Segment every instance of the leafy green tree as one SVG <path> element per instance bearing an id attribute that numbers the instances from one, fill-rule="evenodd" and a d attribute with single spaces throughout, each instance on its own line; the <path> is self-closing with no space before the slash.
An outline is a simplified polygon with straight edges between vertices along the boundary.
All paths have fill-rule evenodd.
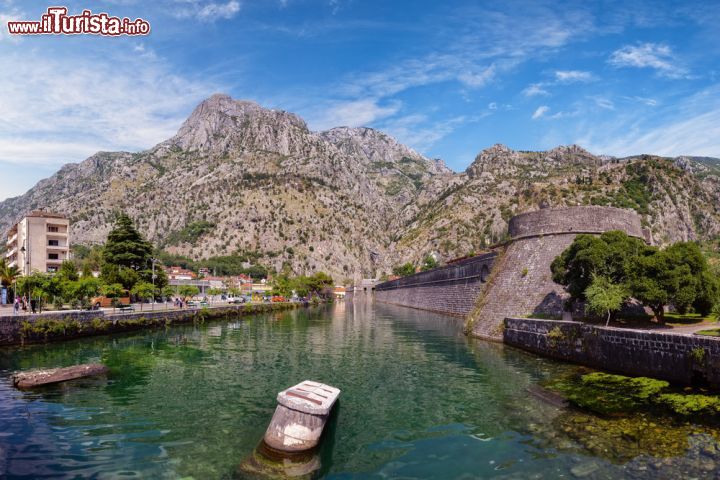
<path id="1" fill-rule="evenodd" d="M 318 272 L 311 276 L 308 280 L 308 286 L 311 293 L 318 294 L 324 296 L 328 296 L 328 289 L 332 289 L 334 283 L 332 277 L 328 274 L 324 272 Z"/>
<path id="2" fill-rule="evenodd" d="M 221 295 L 223 292 L 224 291 L 220 288 L 216 288 L 212 287 L 214 288 L 209 288 L 207 292 L 213 299 L 214 301 L 214 297 Z"/>
<path id="3" fill-rule="evenodd" d="M 163 287 L 159 290 L 160 294 L 163 298 L 167 300 L 175 294 L 175 289 L 168 285 Z"/>
<path id="4" fill-rule="evenodd" d="M 169 280 L 166 271 L 162 267 L 162 266 L 156 263 L 155 270 L 155 275 L 154 284 L 157 289 L 161 289 L 169 285 Z M 150 278 L 152 281 L 152 271 L 150 271 Z M 144 273 L 147 275 L 147 272 Z"/>
<path id="5" fill-rule="evenodd" d="M 424 258 L 421 270 L 424 271 L 432 270 L 438 266 L 438 262 L 437 261 L 433 255 L 429 254 Z"/>
<path id="6" fill-rule="evenodd" d="M 20 275 L 20 272 L 17 266 L 9 266 L 5 259 L 6 258 L 0 258 L 0 285 L 7 287 L 13 285 L 16 280 Z M 13 290 L 13 299 L 16 294 Z"/>
<path id="7" fill-rule="evenodd" d="M 93 276 L 93 271 L 90 265 L 86 263 L 85 262 L 82 266 L 82 271 L 81 275 L 84 277 L 89 277 Z"/>
<path id="8" fill-rule="evenodd" d="M 124 267 L 106 263 L 102 268 L 100 277 L 104 284 L 121 284 L 125 289 L 130 290 L 137 282 L 141 280 L 141 276 L 137 271 Z"/>
<path id="9" fill-rule="evenodd" d="M 286 272 L 275 276 L 273 280 L 271 295 L 278 295 L 287 297 L 291 295 L 293 288 L 297 286 L 297 281 L 293 281 Z"/>
<path id="10" fill-rule="evenodd" d="M 680 314 L 694 310 L 706 316 L 720 296 L 720 287 L 699 247 L 695 243 L 681 242 L 674 244 L 663 250 L 645 245 L 641 240 L 627 236 L 624 232 L 614 231 L 605 233 L 598 237 L 590 235 L 578 235 L 570 246 L 554 260 L 551 266 L 554 281 L 565 286 L 573 299 L 586 300 L 590 285 L 596 277 L 602 277 L 611 285 L 616 285 L 651 309 L 659 323 L 664 323 L 664 309 L 671 304 Z"/>
<path id="11" fill-rule="evenodd" d="M 409 262 L 402 265 L 393 268 L 393 274 L 402 277 L 411 275 L 415 273 L 415 266 Z"/>
<path id="12" fill-rule="evenodd" d="M 101 275 L 104 283 L 121 283 L 125 288 L 130 289 L 139 281 L 152 283 L 152 257 L 153 247 L 151 243 L 145 240 L 135 227 L 131 219 L 125 214 L 120 214 L 117 218 L 113 229 L 108 235 L 107 241 L 102 251 L 103 264 L 101 268 Z M 167 278 L 162 268 L 156 268 L 155 286 L 161 288 L 167 284 Z"/>
<path id="13" fill-rule="evenodd" d="M 720 287 L 717 280 L 710 272 L 706 259 L 702 254 L 697 245 L 687 242 L 679 242 L 650 256 L 641 258 L 635 266 L 629 283 L 631 295 L 652 309 L 659 323 L 664 323 L 665 306 L 671 305 L 681 314 L 694 310 L 703 315 L 708 315 L 720 295 Z"/>
<path id="14" fill-rule="evenodd" d="M 130 217 L 123 213 L 116 218 L 114 229 L 109 234 L 103 252 L 103 259 L 105 263 L 122 267 L 136 271 L 146 269 L 152 253 L 153 249 L 152 245 L 142 237 L 135 227 Z"/>
<path id="15" fill-rule="evenodd" d="M 148 299 L 154 297 L 156 290 L 154 286 L 150 283 L 141 281 L 136 283 L 131 290 L 131 294 L 136 296 L 141 300 L 140 304 L 141 312 L 143 308 L 143 303 Z"/>
<path id="16" fill-rule="evenodd" d="M 585 292 L 587 303 L 586 307 L 589 312 L 601 315 L 606 315 L 606 325 L 609 325 L 612 315 L 620 310 L 629 297 L 626 287 L 623 285 L 614 284 L 606 277 L 595 276 L 590 285 Z"/>
<path id="17" fill-rule="evenodd" d="M 627 283 L 630 273 L 630 268 L 636 263 L 638 258 L 646 257 L 655 253 L 657 249 L 647 246 L 642 240 L 632 237 L 620 231 L 610 231 L 598 236 L 584 234 L 578 235 L 570 246 L 552 262 L 551 267 L 554 282 L 565 286 L 573 299 L 585 300 L 585 292 L 592 282 L 595 275 L 607 278 L 611 283 L 619 285 Z"/>
<path id="18" fill-rule="evenodd" d="M 99 279 L 92 277 L 83 277 L 77 280 L 65 283 L 65 297 L 69 300 L 72 305 L 79 306 L 82 308 L 87 308 L 91 306 L 91 299 L 96 296 L 97 296 L 101 289 L 101 283 Z"/>
<path id="19" fill-rule="evenodd" d="M 48 274 L 38 272 L 34 272 L 29 275 L 21 276 L 17 278 L 17 288 L 19 294 L 27 296 L 28 300 L 33 297 L 35 293 L 44 292 L 44 287 L 49 278 Z"/>
<path id="20" fill-rule="evenodd" d="M 77 271 L 77 267 L 75 263 L 71 260 L 66 260 L 61 263 L 56 275 L 67 281 L 76 281 L 79 277 Z"/>
<path id="21" fill-rule="evenodd" d="M 200 292 L 199 288 L 197 286 L 189 285 L 183 285 L 179 287 L 179 294 L 184 298 L 191 298 L 199 294 Z"/>
<path id="22" fill-rule="evenodd" d="M 103 255 L 104 246 L 100 245 L 94 245 L 90 246 L 79 244 L 73 244 L 71 248 L 73 260 L 79 265 L 81 271 L 85 272 L 100 271 L 104 262 Z"/>

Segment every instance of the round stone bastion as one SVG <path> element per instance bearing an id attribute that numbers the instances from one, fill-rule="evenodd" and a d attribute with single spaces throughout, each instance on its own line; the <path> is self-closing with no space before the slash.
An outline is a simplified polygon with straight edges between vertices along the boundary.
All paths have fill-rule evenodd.
<path id="1" fill-rule="evenodd" d="M 557 209 L 543 209 L 518 215 L 512 218 L 509 223 L 508 231 L 512 240 L 533 237 L 557 234 L 578 234 L 582 233 L 599 234 L 613 230 L 621 230 L 631 236 L 646 240 L 641 223 L 641 217 L 632 210 L 601 206 L 579 206 Z"/>

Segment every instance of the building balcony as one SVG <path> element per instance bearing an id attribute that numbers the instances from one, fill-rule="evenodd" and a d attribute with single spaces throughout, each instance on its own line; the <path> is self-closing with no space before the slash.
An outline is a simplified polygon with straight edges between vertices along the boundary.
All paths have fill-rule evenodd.
<path id="1" fill-rule="evenodd" d="M 61 253 L 65 252 L 66 253 L 68 249 L 68 245 L 47 245 L 46 248 L 47 250 L 51 250 L 54 252 Z"/>
<path id="2" fill-rule="evenodd" d="M 14 247 L 10 249 L 5 253 L 5 257 L 8 258 L 16 256 L 17 252 L 17 247 Z"/>
<path id="3" fill-rule="evenodd" d="M 56 232 L 47 230 L 46 235 L 48 237 L 67 238 L 68 234 L 67 235 L 67 231 L 63 232 L 58 231 Z"/>
<path id="4" fill-rule="evenodd" d="M 6 243 L 8 245 L 16 243 L 17 239 L 17 233 L 16 233 L 9 237 Z"/>

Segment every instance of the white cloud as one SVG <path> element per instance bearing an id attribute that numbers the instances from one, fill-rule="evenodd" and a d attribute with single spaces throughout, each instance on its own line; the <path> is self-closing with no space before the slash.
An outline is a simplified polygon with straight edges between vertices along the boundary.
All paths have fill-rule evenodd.
<path id="1" fill-rule="evenodd" d="M 558 70 L 553 73 L 554 79 L 549 81 L 535 83 L 531 84 L 522 91 L 522 94 L 527 97 L 542 96 L 549 96 L 548 86 L 549 87 L 581 82 L 589 82 L 595 79 L 595 77 L 591 72 L 575 70 Z"/>
<path id="2" fill-rule="evenodd" d="M 196 18 L 202 21 L 212 22 L 221 19 L 229 19 L 234 17 L 241 9 L 241 5 L 239 1 L 235 0 L 231 0 L 225 3 L 207 2 L 203 0 L 174 0 L 175 5 L 169 7 L 172 15 L 178 18 Z"/>
<path id="3" fill-rule="evenodd" d="M 19 10 L 10 3 L 6 3 L 7 11 L 0 11 L 0 42 L 7 41 L 15 43 L 21 40 L 21 36 L 15 35 L 10 35 L 7 26 L 8 22 L 14 21 L 25 20 L 24 13 Z"/>
<path id="4" fill-rule="evenodd" d="M 572 111 L 561 111 L 557 112 L 547 118 L 549 118 L 555 120 L 566 118 L 576 117 L 580 115 L 581 112 L 580 109 L 576 109 Z"/>
<path id="5" fill-rule="evenodd" d="M 593 76 L 592 73 L 586 71 L 570 70 L 559 70 L 555 72 L 555 77 L 557 82 L 562 83 L 587 82 L 593 80 Z"/>
<path id="6" fill-rule="evenodd" d="M 612 65 L 617 67 L 651 68 L 656 70 L 660 75 L 672 78 L 678 78 L 686 76 L 687 72 L 685 69 L 678 65 L 669 46 L 663 44 L 649 43 L 635 45 L 627 45 L 613 52 L 608 61 Z"/>
<path id="7" fill-rule="evenodd" d="M 492 102 L 488 104 L 488 109 L 491 110 L 497 110 L 498 106 L 496 102 Z"/>
<path id="8" fill-rule="evenodd" d="M 198 13 L 199 18 L 204 19 L 215 19 L 222 18 L 227 19 L 231 18 L 240 11 L 240 2 L 233 0 L 223 4 L 211 3 L 203 6 Z"/>
<path id="9" fill-rule="evenodd" d="M 637 97 L 633 97 L 633 99 L 642 103 L 643 103 L 648 106 L 656 106 L 660 103 L 658 101 L 652 98 L 643 97 L 639 97 L 635 96 Z"/>
<path id="10" fill-rule="evenodd" d="M 421 152 L 425 152 L 434 144 L 441 139 L 453 132 L 458 126 L 475 119 L 469 119 L 464 116 L 458 116 L 438 121 L 431 121 L 425 114 L 414 114 L 394 119 L 385 123 L 380 127 L 385 131 L 403 143 L 410 145 L 417 150 Z"/>
<path id="11" fill-rule="evenodd" d="M 379 104 L 377 99 L 368 98 L 359 100 L 347 101 L 339 101 L 334 103 L 320 113 L 315 121 L 311 121 L 312 126 L 321 130 L 339 126 L 348 126 L 352 127 L 367 126 L 379 120 L 387 117 L 393 115 L 398 112 L 401 106 L 400 102 L 392 102 L 383 106 Z"/>
<path id="12" fill-rule="evenodd" d="M 609 110 L 614 110 L 615 108 L 614 103 L 609 99 L 602 97 L 592 97 L 592 99 L 598 107 Z"/>
<path id="13" fill-rule="evenodd" d="M 550 95 L 548 91 L 543 88 L 543 84 L 540 83 L 536 84 L 532 84 L 525 88 L 522 92 L 525 96 L 529 97 L 538 96 L 546 96 Z"/>
<path id="14" fill-rule="evenodd" d="M 632 155 L 644 153 L 673 156 L 683 155 L 720 156 L 720 109 L 707 112 L 685 120 L 672 122 L 647 130 L 632 129 L 629 133 L 611 140 L 595 144 L 592 151 L 596 151 L 619 156 Z"/>
<path id="15" fill-rule="evenodd" d="M 538 119 L 544 116 L 550 109 L 550 107 L 544 105 L 539 107 L 538 107 L 533 114 L 532 117 L 533 120 Z"/>
<path id="16" fill-rule="evenodd" d="M 222 86 L 207 80 L 191 80 L 172 74 L 163 62 L 129 52 L 132 47 L 123 52 L 104 53 L 102 57 L 86 53 L 60 56 L 34 49 L 5 55 L 4 60 L 14 68 L 0 70 L 0 112 L 0 161 L 4 163 L 58 165 L 72 161 L 80 161 L 98 150 L 139 150 L 148 148 L 174 134 L 195 105 L 213 91 L 222 90 Z"/>
<path id="17" fill-rule="evenodd" d="M 466 72 L 460 73 L 457 77 L 458 80 L 466 86 L 475 88 L 484 86 L 494 78 L 496 71 L 495 65 L 490 65 L 489 67 L 472 72 Z"/>
<path id="18" fill-rule="evenodd" d="M 608 123 L 588 125 L 579 140 L 595 152 L 620 156 L 633 155 L 645 153 L 671 156 L 686 155 L 698 155 L 720 157 L 720 87 L 714 86 L 666 107 L 652 106 L 661 109 L 657 115 L 649 116 L 642 110 L 633 109 L 623 115 L 616 115 Z"/>

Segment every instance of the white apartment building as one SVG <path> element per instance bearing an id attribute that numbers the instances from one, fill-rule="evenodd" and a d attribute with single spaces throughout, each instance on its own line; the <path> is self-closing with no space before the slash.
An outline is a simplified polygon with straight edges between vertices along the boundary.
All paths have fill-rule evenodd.
<path id="1" fill-rule="evenodd" d="M 10 266 L 17 266 L 22 276 L 34 272 L 56 272 L 63 261 L 70 258 L 69 219 L 63 215 L 42 211 L 33 211 L 10 229 L 8 233 L 5 258 Z"/>

